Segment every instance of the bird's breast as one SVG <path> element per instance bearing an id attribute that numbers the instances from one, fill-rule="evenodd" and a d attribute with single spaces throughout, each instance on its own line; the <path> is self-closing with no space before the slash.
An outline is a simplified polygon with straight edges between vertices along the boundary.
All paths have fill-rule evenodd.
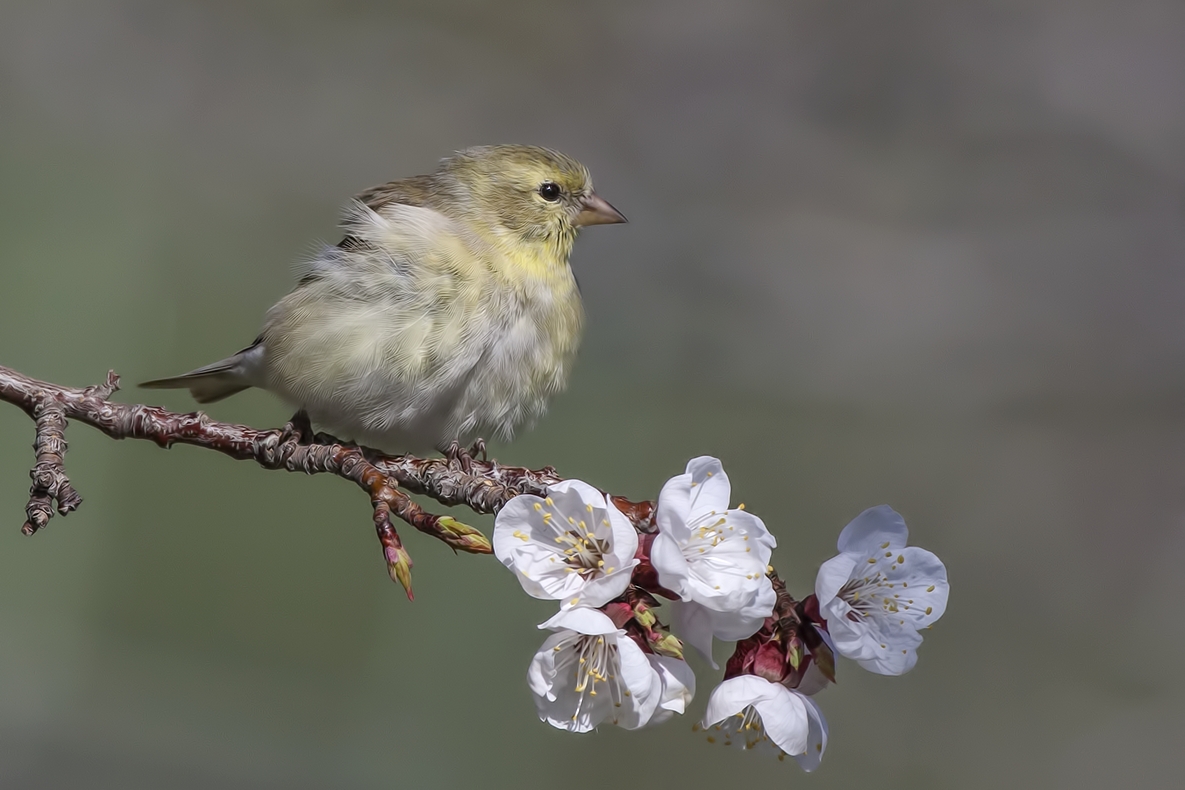
<path id="1" fill-rule="evenodd" d="M 458 409 L 460 435 L 466 435 L 487 430 L 507 439 L 519 425 L 531 424 L 545 412 L 549 398 L 566 387 L 582 335 L 584 313 L 578 291 L 568 272 L 569 282 L 554 282 L 528 289 L 518 289 L 507 301 L 503 321 L 482 357 Z"/>
<path id="2" fill-rule="evenodd" d="M 584 315 L 574 278 L 564 262 L 547 277 L 505 277 L 488 260 L 461 271 L 448 266 L 393 266 L 379 255 L 352 253 L 345 265 L 328 266 L 273 308 L 263 335 L 267 353 L 267 388 L 307 410 L 315 419 L 345 436 L 392 450 L 483 435 L 508 437 L 519 425 L 532 422 L 544 413 L 548 398 L 566 385 L 580 340 Z"/>

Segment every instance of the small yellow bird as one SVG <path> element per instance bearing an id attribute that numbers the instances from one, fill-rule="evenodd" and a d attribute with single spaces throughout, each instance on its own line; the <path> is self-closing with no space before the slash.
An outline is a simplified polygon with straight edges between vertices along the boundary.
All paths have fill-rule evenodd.
<path id="1" fill-rule="evenodd" d="M 346 238 L 316 255 L 294 290 L 268 311 L 261 335 L 251 346 L 228 358 L 182 375 L 141 384 L 151 388 L 187 388 L 199 403 L 213 402 L 253 386 L 272 391 L 339 437 L 393 452 L 406 452 L 468 441 L 489 431 L 507 440 L 518 426 L 531 424 L 545 412 L 549 397 L 565 387 L 580 340 L 584 316 L 579 291 L 568 261 L 578 230 L 583 226 L 626 222 L 624 216 L 594 192 L 588 169 L 564 154 L 536 146 L 500 145 L 467 149 L 441 161 L 435 173 L 395 181 L 361 192 L 346 209 L 341 224 Z"/>

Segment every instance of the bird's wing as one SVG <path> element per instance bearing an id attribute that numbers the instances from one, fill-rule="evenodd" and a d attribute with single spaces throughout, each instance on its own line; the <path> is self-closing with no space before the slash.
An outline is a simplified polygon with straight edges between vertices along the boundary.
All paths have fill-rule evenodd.
<path id="1" fill-rule="evenodd" d="M 414 176 L 389 182 L 369 188 L 356 195 L 354 200 L 372 210 L 377 212 L 392 204 L 397 204 L 415 207 L 429 208 L 434 204 L 435 184 L 431 176 Z M 347 233 L 337 246 L 344 249 L 353 249 L 361 244 L 362 240 Z"/>
<path id="2" fill-rule="evenodd" d="M 358 194 L 355 199 L 373 210 L 377 211 L 388 204 L 395 203 L 420 207 L 431 207 L 435 201 L 433 200 L 436 191 L 435 182 L 432 176 L 414 176 L 389 182 L 369 188 Z"/>

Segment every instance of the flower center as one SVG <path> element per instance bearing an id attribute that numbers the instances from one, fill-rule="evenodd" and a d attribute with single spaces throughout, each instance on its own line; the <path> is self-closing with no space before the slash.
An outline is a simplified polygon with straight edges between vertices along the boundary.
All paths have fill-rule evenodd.
<path id="1" fill-rule="evenodd" d="M 879 608 L 883 608 L 887 589 L 887 582 L 883 574 L 876 572 L 874 574 L 858 579 L 851 579 L 841 587 L 838 596 L 848 604 L 853 611 L 848 613 L 849 620 L 858 621 L 858 617 L 866 617 Z"/>
<path id="2" fill-rule="evenodd" d="M 785 753 L 775 746 L 766 733 L 760 715 L 754 706 L 747 706 L 743 710 L 712 726 L 707 729 L 707 742 L 714 744 L 722 741 L 724 746 L 738 745 L 747 750 L 756 748 L 763 743 L 779 751 L 779 759 L 784 759 Z M 693 730 L 699 730 L 699 724 L 693 726 Z"/>
<path id="3" fill-rule="evenodd" d="M 582 711 L 593 704 L 600 684 L 602 693 L 607 691 L 615 707 L 621 707 L 622 697 L 630 697 L 630 692 L 622 686 L 619 674 L 618 646 L 612 641 L 607 641 L 603 636 L 579 635 L 566 645 L 556 645 L 555 650 L 563 653 L 555 668 L 558 675 L 562 675 L 566 669 L 571 668 L 575 691 L 579 696 L 572 718 L 574 722 Z"/>
<path id="4" fill-rule="evenodd" d="M 897 585 L 890 582 L 883 573 L 877 571 L 872 574 L 858 579 L 851 579 L 840 589 L 838 596 L 854 610 L 847 615 L 850 620 L 857 622 L 862 618 L 879 613 L 883 615 L 898 614 L 902 608 L 908 610 L 914 599 L 902 599 L 901 594 L 891 592 Z"/>
<path id="5" fill-rule="evenodd" d="M 687 544 L 683 546 L 683 552 L 686 558 L 695 559 L 699 555 L 727 540 L 735 528 L 727 524 L 727 518 L 714 511 L 710 512 L 696 519 L 689 524 L 690 536 Z"/>
<path id="6" fill-rule="evenodd" d="M 561 551 L 569 572 L 575 572 L 585 579 L 604 569 L 604 556 L 611 551 L 608 541 L 598 537 L 590 531 L 581 532 L 576 529 L 570 529 L 555 538 L 556 542 L 567 547 Z M 612 572 L 611 568 L 604 572 Z M 580 522 L 581 527 L 585 522 Z"/>

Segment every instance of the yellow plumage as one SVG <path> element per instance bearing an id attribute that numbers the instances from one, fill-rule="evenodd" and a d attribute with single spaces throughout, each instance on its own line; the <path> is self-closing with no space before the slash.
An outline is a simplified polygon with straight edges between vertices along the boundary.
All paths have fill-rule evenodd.
<path id="1" fill-rule="evenodd" d="M 583 166 L 556 152 L 528 146 L 493 146 L 466 150 L 443 161 L 436 173 L 393 182 L 364 192 L 348 207 L 341 224 L 347 238 L 317 256 L 297 287 L 269 311 L 259 341 L 233 357 L 176 378 L 150 382 L 144 386 L 189 388 L 200 402 L 215 400 L 252 385 L 262 387 L 282 397 L 340 436 L 396 452 L 466 440 L 489 430 L 506 439 L 519 425 L 530 424 L 544 412 L 550 396 L 565 386 L 581 337 L 584 313 L 568 258 L 579 227 L 625 219 L 592 191 L 591 179 Z"/>

